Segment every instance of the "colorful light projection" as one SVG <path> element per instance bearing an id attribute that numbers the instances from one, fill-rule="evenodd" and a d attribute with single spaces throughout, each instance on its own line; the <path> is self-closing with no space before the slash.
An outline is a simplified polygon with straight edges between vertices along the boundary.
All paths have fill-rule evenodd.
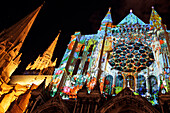
<path id="1" fill-rule="evenodd" d="M 58 90 L 62 98 L 68 99 L 73 98 L 77 98 L 77 91 L 81 89 L 85 83 L 89 94 L 92 91 L 96 83 L 99 70 L 99 66 L 102 71 L 99 81 L 101 94 L 105 95 L 107 98 L 107 95 L 115 95 L 119 93 L 123 88 L 128 87 L 137 95 L 140 95 L 147 98 L 153 105 L 158 104 L 157 99 L 159 92 L 165 93 L 170 91 L 169 85 L 170 83 L 170 61 L 167 43 L 165 37 L 163 30 L 153 26 L 156 25 L 150 21 L 160 21 L 160 18 L 158 19 L 154 17 L 156 13 L 151 15 L 151 20 L 149 21 L 153 24 L 146 24 L 132 13 L 132 10 L 129 15 L 122 20 L 118 25 L 114 26 L 112 24 L 110 9 L 109 10 L 102 22 L 97 34 L 87 35 L 82 35 L 78 32 L 71 36 L 71 40 L 60 64 L 59 68 L 55 68 L 55 74 L 51 83 L 52 85 L 51 96 L 54 96 Z M 104 36 L 106 38 L 104 48 L 103 55 L 101 59 L 101 67 L 99 61 L 101 53 Z"/>
<path id="2" fill-rule="evenodd" d="M 126 72 L 139 72 L 147 67 L 149 67 L 154 61 L 154 57 L 152 51 L 148 46 L 144 46 L 144 45 L 138 42 L 134 43 L 135 42 L 124 43 L 126 42 L 121 42 L 115 47 L 114 47 L 112 55 L 110 57 L 109 62 L 111 66 L 115 69 Z"/>

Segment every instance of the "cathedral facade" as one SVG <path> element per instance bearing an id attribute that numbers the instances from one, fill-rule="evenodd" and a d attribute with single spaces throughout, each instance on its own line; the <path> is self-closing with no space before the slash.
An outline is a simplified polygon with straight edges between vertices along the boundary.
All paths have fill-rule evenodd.
<path id="1" fill-rule="evenodd" d="M 20 62 L 21 53 L 19 56 L 19 51 L 28 32 L 42 6 L 37 8 L 37 9 L 13 26 L 5 31 L 1 32 L 0 37 L 1 56 L 0 63 L 1 72 L 0 87 L 0 113 L 8 112 L 17 113 L 65 113 L 127 113 L 168 113 L 170 109 L 170 42 L 169 33 L 157 12 L 152 8 L 149 24 L 145 23 L 140 19 L 130 10 L 130 12 L 119 24 L 115 25 L 112 24 L 111 7 L 102 21 L 99 29 L 96 34 L 81 35 L 81 32 L 76 32 L 72 36 L 59 67 L 54 69 L 57 58 L 53 63 L 51 60 L 59 35 L 55 39 L 43 55 L 38 57 L 34 63 L 27 66 L 24 77 L 28 77 L 28 74 L 33 74 L 36 76 L 34 80 L 38 79 L 38 76 L 42 76 L 43 82 L 37 87 L 33 82 L 29 87 L 27 83 L 21 85 L 14 80 L 13 85 L 7 85 L 10 79 L 11 74 L 16 69 Z M 47 87 L 45 87 L 48 77 L 53 74 L 51 81 Z"/>
<path id="2" fill-rule="evenodd" d="M 55 70 L 51 84 L 52 85 L 51 96 L 54 96 L 58 94 L 64 99 L 68 100 L 73 99 L 78 99 L 83 96 L 78 93 L 82 92 L 78 90 L 82 89 L 82 87 L 86 87 L 87 93 L 85 97 L 88 95 L 92 95 L 93 91 L 98 87 L 99 92 L 103 97 L 107 98 L 112 96 L 116 98 L 119 93 L 126 88 L 129 88 L 134 95 L 139 95 L 145 98 L 154 106 L 159 105 L 158 98 L 158 94 L 167 94 L 170 90 L 170 75 L 169 77 L 170 72 L 169 41 L 169 36 L 164 24 L 162 24 L 161 18 L 153 8 L 152 9 L 149 24 L 145 23 L 135 15 L 133 13 L 131 9 L 130 12 L 118 25 L 112 25 L 111 11 L 109 10 L 106 15 L 102 22 L 97 34 L 83 35 L 79 32 L 75 32 L 75 34 L 71 36 L 70 42 L 61 62 L 59 67 L 55 69 Z M 77 112 L 84 111 L 83 103 L 81 103 L 81 106 Z M 76 104 L 80 104 L 78 101 Z M 77 110 L 76 106 L 74 110 Z"/>

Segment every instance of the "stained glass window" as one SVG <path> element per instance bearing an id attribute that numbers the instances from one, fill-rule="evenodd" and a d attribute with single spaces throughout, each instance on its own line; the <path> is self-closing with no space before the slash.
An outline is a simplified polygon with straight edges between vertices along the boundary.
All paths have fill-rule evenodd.
<path id="1" fill-rule="evenodd" d="M 137 91 L 140 95 L 144 95 L 146 92 L 146 81 L 144 76 L 143 75 L 139 75 L 137 78 Z"/>
<path id="2" fill-rule="evenodd" d="M 118 94 L 123 88 L 123 84 L 124 82 L 123 77 L 120 73 L 116 78 L 116 80 L 115 85 L 116 85 L 115 89 L 115 93 Z"/>
<path id="3" fill-rule="evenodd" d="M 105 94 L 109 94 L 110 95 L 112 91 L 113 77 L 110 75 L 109 75 L 105 77 L 104 88 L 104 90 Z"/>
<path id="4" fill-rule="evenodd" d="M 156 94 L 158 90 L 158 86 L 156 77 L 152 75 L 149 77 L 149 88 L 150 94 Z"/>

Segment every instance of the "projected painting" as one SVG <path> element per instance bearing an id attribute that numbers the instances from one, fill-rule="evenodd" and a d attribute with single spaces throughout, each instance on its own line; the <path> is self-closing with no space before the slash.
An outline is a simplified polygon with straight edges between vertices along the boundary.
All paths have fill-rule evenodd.
<path id="1" fill-rule="evenodd" d="M 75 32 L 72 36 L 59 67 L 55 69 L 54 75 L 51 84 L 52 85 L 51 96 L 55 96 L 58 92 L 62 97 L 64 99 L 77 99 L 77 93 L 85 84 L 89 93 L 92 91 L 98 80 L 101 93 L 106 97 L 109 95 L 116 96 L 123 88 L 128 87 L 133 91 L 135 95 L 140 95 L 147 98 L 150 102 L 154 105 L 158 104 L 158 92 L 165 93 L 169 91 L 170 79 L 170 62 L 169 49 L 167 44 L 169 40 L 166 36 L 167 31 L 162 28 L 161 22 L 161 18 L 153 8 L 150 19 L 149 24 L 145 23 L 132 13 L 132 9 L 130 12 L 118 25 L 112 25 L 112 21 L 110 8 L 104 19 L 101 21 L 101 25 L 97 33 L 98 34 L 83 35 L 79 32 Z"/>

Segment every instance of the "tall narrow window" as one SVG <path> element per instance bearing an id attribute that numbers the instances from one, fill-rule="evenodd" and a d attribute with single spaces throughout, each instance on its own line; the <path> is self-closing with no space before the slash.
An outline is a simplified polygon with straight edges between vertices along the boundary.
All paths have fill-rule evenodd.
<path id="1" fill-rule="evenodd" d="M 151 75 L 149 78 L 149 88 L 150 94 L 156 94 L 158 90 L 157 80 L 155 76 Z"/>
<path id="2" fill-rule="evenodd" d="M 123 77 L 120 73 L 116 78 L 116 87 L 123 87 Z"/>
<path id="3" fill-rule="evenodd" d="M 84 44 L 81 48 L 79 55 L 79 57 L 81 57 L 83 53 L 85 47 Z"/>
<path id="4" fill-rule="evenodd" d="M 104 88 L 104 90 L 105 94 L 110 95 L 112 91 L 113 77 L 110 75 L 109 75 L 105 77 Z"/>
<path id="5" fill-rule="evenodd" d="M 85 63 L 83 70 L 83 74 L 86 74 L 87 72 L 90 60 L 89 56 L 90 58 L 92 51 L 94 45 L 91 45 L 89 48 L 88 53 L 87 57 L 88 56 Z"/>
<path id="6" fill-rule="evenodd" d="M 140 95 L 144 95 L 146 92 L 146 81 L 144 76 L 143 75 L 139 75 L 137 78 L 137 90 Z"/>
<path id="7" fill-rule="evenodd" d="M 83 69 L 83 74 L 86 74 L 87 72 L 88 67 L 89 63 L 89 61 L 86 61 Z"/>
<path id="8" fill-rule="evenodd" d="M 76 75 L 80 64 L 81 60 L 82 59 L 78 58 L 78 60 L 77 60 L 73 71 L 73 75 Z M 80 50 L 79 57 L 82 57 L 82 56 L 84 49 L 85 46 L 83 45 Z"/>
<path id="9" fill-rule="evenodd" d="M 73 71 L 73 75 L 76 75 L 78 70 L 79 66 L 81 60 L 79 58 L 76 62 L 76 64 Z"/>
<path id="10" fill-rule="evenodd" d="M 123 81 L 124 83 L 123 76 L 120 74 L 118 74 L 117 78 L 116 76 L 115 89 L 115 93 L 118 94 L 121 90 L 122 92 L 123 86 Z"/>
<path id="11" fill-rule="evenodd" d="M 88 54 L 87 56 L 91 56 L 92 50 L 94 45 L 92 45 L 89 47 Z"/>

